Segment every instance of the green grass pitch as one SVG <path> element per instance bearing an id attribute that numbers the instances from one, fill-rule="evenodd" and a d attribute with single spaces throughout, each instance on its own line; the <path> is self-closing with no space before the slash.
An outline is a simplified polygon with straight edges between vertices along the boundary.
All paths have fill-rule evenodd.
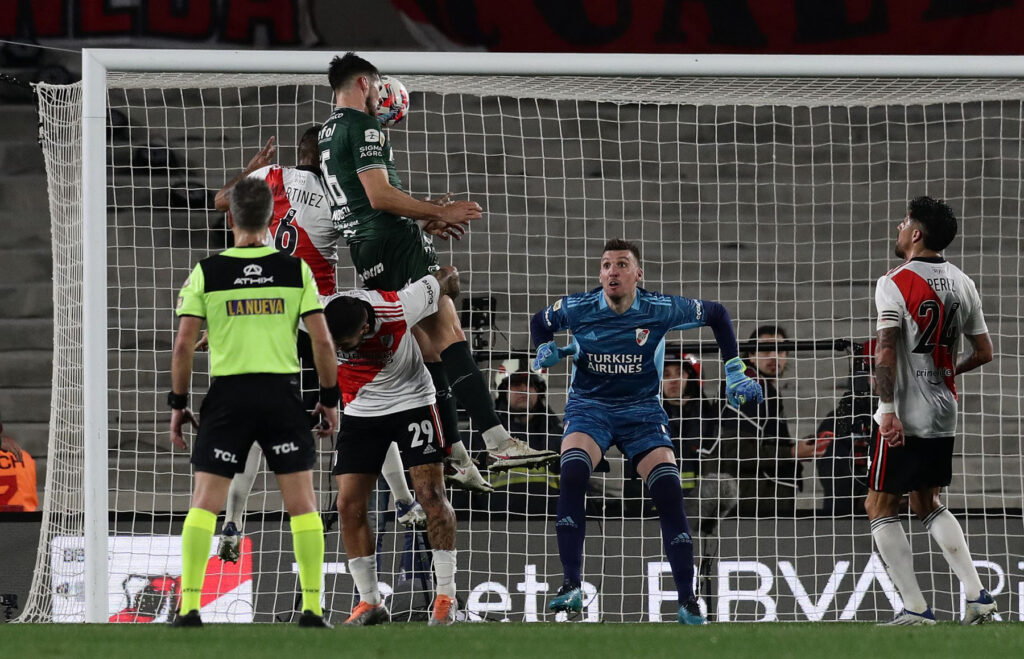
<path id="1" fill-rule="evenodd" d="M 948 623 L 926 628 L 884 628 L 862 623 L 721 624 L 697 628 L 666 624 L 505 624 L 497 623 L 461 624 L 446 628 L 428 628 L 423 622 L 354 629 L 311 630 L 289 625 L 208 625 L 202 629 L 171 629 L 162 625 L 0 625 L 0 643 L 5 657 L 81 657 L 149 659 L 197 659 L 204 657 L 243 659 L 271 656 L 275 659 L 380 658 L 426 659 L 431 657 L 489 659 L 512 657 L 519 659 L 571 659 L 672 657 L 676 659 L 746 657 L 753 659 L 794 658 L 833 659 L 915 659 L 1024 657 L 1024 624 L 1000 623 L 967 628 Z"/>

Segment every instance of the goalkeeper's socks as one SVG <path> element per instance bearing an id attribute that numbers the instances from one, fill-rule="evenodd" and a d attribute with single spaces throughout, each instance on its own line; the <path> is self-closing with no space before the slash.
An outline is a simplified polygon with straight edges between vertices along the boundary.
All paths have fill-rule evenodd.
<path id="1" fill-rule="evenodd" d="M 913 568 L 912 550 L 899 518 L 894 516 L 871 520 L 871 533 L 888 573 L 898 590 L 904 602 L 905 609 L 911 612 L 920 614 L 927 610 L 928 606 L 922 593 Z"/>
<path id="2" fill-rule="evenodd" d="M 693 545 L 685 512 L 678 468 L 675 464 L 665 462 L 657 465 L 651 469 L 646 480 L 647 489 L 654 504 L 658 511 L 665 553 L 671 568 L 680 603 L 685 603 L 693 598 L 694 555 Z"/>
<path id="3" fill-rule="evenodd" d="M 446 446 L 453 446 L 461 443 L 462 439 L 459 424 L 456 401 L 452 393 L 449 380 L 443 362 L 430 362 L 425 364 L 436 390 L 436 403 L 440 417 Z"/>
<path id="4" fill-rule="evenodd" d="M 556 525 L 557 542 L 565 580 L 578 585 L 581 581 L 582 559 L 586 525 L 585 508 L 585 495 L 593 468 L 590 456 L 585 450 L 578 448 L 571 448 L 562 453 L 560 464 L 560 488 L 557 506 Z"/>
<path id="5" fill-rule="evenodd" d="M 508 433 L 502 428 L 494 407 L 494 401 L 487 383 L 479 369 L 466 341 L 461 341 L 453 344 L 441 352 L 441 356 L 445 371 L 451 384 L 451 390 L 458 402 L 468 412 L 474 427 L 482 433 L 488 449 L 500 447 L 500 443 L 496 440 L 492 446 L 493 433 L 486 432 L 498 426 L 503 436 L 498 439 L 508 439 Z"/>
<path id="6" fill-rule="evenodd" d="M 182 590 L 180 610 L 183 614 L 194 610 L 199 611 L 201 603 L 201 593 L 207 565 L 210 555 L 210 548 L 216 525 L 217 515 L 201 508 L 192 507 L 185 518 L 182 534 L 182 571 L 181 586 Z"/>
<path id="7" fill-rule="evenodd" d="M 319 512 L 312 512 L 292 517 L 290 523 L 292 532 L 294 553 L 298 567 L 303 602 L 302 611 L 310 611 L 319 616 L 323 615 L 321 604 L 322 572 L 325 545 L 323 525 Z"/>
<path id="8" fill-rule="evenodd" d="M 965 594 L 968 601 L 976 601 L 980 596 L 982 585 L 976 568 L 972 560 L 962 528 L 954 516 L 949 512 L 945 506 L 941 506 L 924 519 L 924 524 L 933 538 L 940 547 L 947 562 L 964 585 Z"/>
<path id="9" fill-rule="evenodd" d="M 433 549 L 432 551 L 434 572 L 437 580 L 436 587 L 436 591 L 438 595 L 444 595 L 450 598 L 454 599 L 456 595 L 456 589 L 454 579 L 456 568 L 456 550 L 447 550 Z"/>
<path id="10" fill-rule="evenodd" d="M 379 592 L 376 563 L 376 557 L 373 555 L 363 557 L 353 558 L 348 561 L 349 570 L 355 583 L 361 600 L 371 605 L 376 606 L 381 604 L 381 597 Z"/>

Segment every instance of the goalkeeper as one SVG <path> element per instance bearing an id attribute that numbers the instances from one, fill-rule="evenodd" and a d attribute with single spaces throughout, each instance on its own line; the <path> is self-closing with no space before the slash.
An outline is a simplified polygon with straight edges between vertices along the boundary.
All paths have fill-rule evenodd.
<path id="1" fill-rule="evenodd" d="M 585 525 L 585 495 L 593 468 L 612 445 L 617 446 L 633 464 L 642 479 L 659 514 L 664 548 L 678 592 L 680 624 L 705 624 L 693 592 L 693 547 L 684 507 L 679 472 L 667 430 L 668 420 L 659 398 L 665 334 L 671 330 L 711 326 L 725 362 L 728 398 L 735 404 L 762 400 L 761 386 L 744 374 L 745 364 L 739 359 L 736 339 L 727 310 L 720 303 L 648 292 L 637 287 L 642 275 L 639 250 L 635 244 L 614 238 L 605 244 L 600 265 L 600 288 L 564 297 L 537 313 L 531 321 L 531 335 L 537 348 L 534 369 L 553 367 L 564 356 L 575 354 L 574 372 L 564 416 L 565 433 L 561 446 L 561 484 L 556 517 L 557 542 L 564 575 L 564 582 L 547 607 L 552 611 L 580 612 L 582 608 L 581 576 Z M 555 332 L 568 328 L 574 335 L 568 348 L 558 348 L 553 339 Z"/>

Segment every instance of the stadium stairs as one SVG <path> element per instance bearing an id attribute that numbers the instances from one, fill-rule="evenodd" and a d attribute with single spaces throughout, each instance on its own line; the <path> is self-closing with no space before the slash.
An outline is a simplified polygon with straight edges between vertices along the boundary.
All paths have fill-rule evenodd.
<path id="1" fill-rule="evenodd" d="M 3 229 L 3 239 L 0 243 L 0 361 L 0 413 L 6 434 L 16 439 L 36 461 L 38 489 L 42 495 L 47 458 L 52 362 L 52 264 L 48 199 L 42 152 L 37 142 L 37 116 L 31 94 L 25 89 L 2 82 L 0 90 L 0 173 L 0 225 Z M 3 67 L 0 71 L 22 80 L 33 79 L 34 70 Z"/>

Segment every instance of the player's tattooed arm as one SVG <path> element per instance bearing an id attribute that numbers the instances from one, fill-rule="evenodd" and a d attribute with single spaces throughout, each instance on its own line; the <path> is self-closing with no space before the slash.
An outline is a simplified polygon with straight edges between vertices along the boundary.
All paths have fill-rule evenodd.
<path id="1" fill-rule="evenodd" d="M 895 383 L 897 346 L 901 336 L 899 327 L 890 327 L 882 329 L 877 332 L 877 343 L 875 355 L 875 368 L 876 388 L 880 401 L 884 403 L 892 403 L 894 399 L 894 389 Z"/>
<path id="2" fill-rule="evenodd" d="M 454 300 L 460 295 L 460 288 L 459 275 L 456 268 L 452 266 L 443 266 L 433 274 L 439 281 L 441 294 L 446 295 Z"/>
<path id="3" fill-rule="evenodd" d="M 955 372 L 958 374 L 970 371 L 993 360 L 993 344 L 988 333 L 977 335 L 965 335 L 968 341 L 971 343 L 973 350 L 957 364 Z"/>

